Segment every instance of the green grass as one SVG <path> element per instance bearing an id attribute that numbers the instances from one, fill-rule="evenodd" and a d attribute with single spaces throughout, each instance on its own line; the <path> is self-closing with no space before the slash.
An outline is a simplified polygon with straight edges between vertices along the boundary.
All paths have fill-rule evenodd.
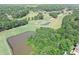
<path id="1" fill-rule="evenodd" d="M 39 13 L 37 12 L 30 11 L 29 14 L 21 18 L 15 18 L 18 20 L 22 20 L 27 18 L 27 20 L 30 16 L 30 18 L 35 16 Z M 45 14 L 42 12 L 44 16 L 44 20 L 48 20 L 52 18 L 51 15 L 50 17 L 48 13 Z"/>
<path id="2" fill-rule="evenodd" d="M 9 46 L 8 45 L 6 39 L 7 41 L 7 38 L 12 36 L 17 35 L 24 32 L 29 31 L 35 31 L 36 29 L 37 27 L 38 29 L 38 26 L 33 24 L 34 23 L 29 23 L 31 24 L 28 24 L 24 26 L 19 27 L 8 30 L 7 30 L 0 32 L 0 55 L 7 55 L 11 54 L 11 51 Z"/>
<path id="3" fill-rule="evenodd" d="M 53 17 L 49 16 L 49 13 L 43 14 L 44 16 L 44 20 L 48 20 L 52 18 Z"/>
<path id="4" fill-rule="evenodd" d="M 7 55 L 11 54 L 11 50 L 7 43 L 7 38 L 12 36 L 17 35 L 24 32 L 29 31 L 34 31 L 38 28 L 41 27 L 40 23 L 38 23 L 39 21 L 44 22 L 44 20 L 35 20 L 37 21 L 33 20 L 28 22 L 30 23 L 29 24 L 15 28 L 8 30 L 7 30 L 0 32 L 0 55 Z"/>
<path id="5" fill-rule="evenodd" d="M 26 16 L 29 17 L 33 17 L 37 15 L 39 13 L 37 12 L 30 11 L 28 15 Z"/>

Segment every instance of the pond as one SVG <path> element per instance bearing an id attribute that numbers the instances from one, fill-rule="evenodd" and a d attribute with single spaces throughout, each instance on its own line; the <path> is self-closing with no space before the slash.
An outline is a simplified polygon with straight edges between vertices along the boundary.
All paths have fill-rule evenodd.
<path id="1" fill-rule="evenodd" d="M 15 36 L 13 36 L 8 38 L 7 41 L 12 51 L 12 54 L 15 55 L 27 55 L 31 54 L 32 50 L 31 46 L 28 46 L 26 43 L 27 39 L 34 34 L 36 33 L 32 31 L 29 31 Z"/>

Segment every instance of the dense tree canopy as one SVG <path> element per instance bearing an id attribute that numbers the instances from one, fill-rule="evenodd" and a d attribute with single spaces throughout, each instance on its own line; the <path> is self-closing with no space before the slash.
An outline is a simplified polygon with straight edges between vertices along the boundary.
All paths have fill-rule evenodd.
<path id="1" fill-rule="evenodd" d="M 66 51 L 68 55 L 69 54 L 70 54 L 71 49 L 73 49 L 74 45 L 77 45 L 75 44 L 79 43 L 79 28 L 78 24 L 79 26 L 78 22 L 79 24 L 79 19 L 77 19 L 77 16 L 73 14 L 72 15 L 68 15 L 63 18 L 62 27 L 56 30 L 49 28 L 41 28 L 36 30 L 36 35 L 35 35 L 30 38 L 29 39 L 27 43 L 33 47 L 34 48 L 34 52 L 33 50 L 34 54 L 51 54 L 56 55 L 59 54 L 57 55 L 64 54 Z M 75 20 L 76 19 L 78 20 Z"/>
<path id="2" fill-rule="evenodd" d="M 14 18 L 20 18 L 25 16 L 30 12 L 28 11 L 29 7 L 28 9 L 22 6 L 18 6 L 14 5 L 16 6 L 12 5 L 13 6 L 8 5 L 4 6 L 6 5 L 0 5 L 0 31 L 6 30 L 20 26 L 24 25 L 28 23 L 28 21 L 24 20 L 15 20 Z M 12 16 L 13 18 L 13 19 L 9 19 L 8 15 L 9 16 Z"/>
<path id="3" fill-rule="evenodd" d="M 0 22 L 0 31 L 11 29 L 16 27 L 24 25 L 28 23 L 28 21 L 24 20 L 11 20 L 3 21 L 5 20 L 1 21 Z"/>
<path id="4" fill-rule="evenodd" d="M 58 18 L 57 17 L 59 13 L 53 12 L 52 12 L 48 14 L 54 18 Z"/>

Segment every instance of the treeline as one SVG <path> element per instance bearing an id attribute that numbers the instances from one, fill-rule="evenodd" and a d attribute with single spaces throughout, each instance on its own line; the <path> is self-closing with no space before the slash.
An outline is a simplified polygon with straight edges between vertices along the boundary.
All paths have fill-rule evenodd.
<path id="1" fill-rule="evenodd" d="M 42 5 L 38 5 L 35 9 L 36 10 L 37 9 L 38 10 L 51 11 L 60 11 L 65 8 L 67 8 L 71 10 L 71 9 L 75 10 L 73 9 L 79 9 L 79 4 L 40 4 Z"/>
<path id="2" fill-rule="evenodd" d="M 58 14 L 60 13 L 58 12 L 52 12 L 48 14 L 54 18 L 57 18 Z"/>
<path id="3" fill-rule="evenodd" d="M 8 30 L 13 28 L 18 27 L 23 25 L 28 24 L 28 21 L 24 20 L 0 20 L 0 31 Z"/>
<path id="4" fill-rule="evenodd" d="M 25 7 L 21 6 L 7 6 L 3 5 L 5 6 L 0 6 L 0 16 L 1 14 L 0 18 L 2 15 L 4 18 L 5 14 L 11 15 L 13 18 L 20 18 L 27 15 L 29 12 L 29 8 L 28 8 L 24 6 Z"/>
<path id="5" fill-rule="evenodd" d="M 41 4 L 43 5 L 39 5 L 35 8 L 38 10 L 51 11 L 59 11 L 63 9 L 64 8 L 65 8 L 62 4 L 58 5 L 60 4 Z"/>
<path id="6" fill-rule="evenodd" d="M 35 16 L 31 17 L 27 17 L 28 22 L 30 20 L 43 20 L 44 19 L 44 15 L 41 13 L 39 13 Z"/>
<path id="7" fill-rule="evenodd" d="M 24 25 L 28 23 L 28 21 L 24 20 L 15 20 L 14 18 L 20 18 L 26 16 L 29 12 L 29 8 L 28 8 L 24 6 L 18 6 L 14 5 L 16 6 L 12 5 L 11 6 L 9 5 L 0 5 L 0 31 L 2 31 L 14 28 L 20 26 Z M 13 18 L 13 19 L 12 20 L 7 17 L 11 15 Z"/>
<path id="8" fill-rule="evenodd" d="M 35 17 L 34 15 L 34 20 L 40 20 L 44 19 L 44 15 L 42 13 L 38 13 Z"/>

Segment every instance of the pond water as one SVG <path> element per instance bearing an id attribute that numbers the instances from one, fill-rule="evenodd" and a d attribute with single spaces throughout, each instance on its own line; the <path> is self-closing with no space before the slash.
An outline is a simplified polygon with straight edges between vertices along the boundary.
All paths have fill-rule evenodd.
<path id="1" fill-rule="evenodd" d="M 29 31 L 15 36 L 13 36 L 8 38 L 7 41 L 12 50 L 12 54 L 15 55 L 27 55 L 31 54 L 32 50 L 32 48 L 26 44 L 27 39 L 35 33 L 31 31 Z"/>

